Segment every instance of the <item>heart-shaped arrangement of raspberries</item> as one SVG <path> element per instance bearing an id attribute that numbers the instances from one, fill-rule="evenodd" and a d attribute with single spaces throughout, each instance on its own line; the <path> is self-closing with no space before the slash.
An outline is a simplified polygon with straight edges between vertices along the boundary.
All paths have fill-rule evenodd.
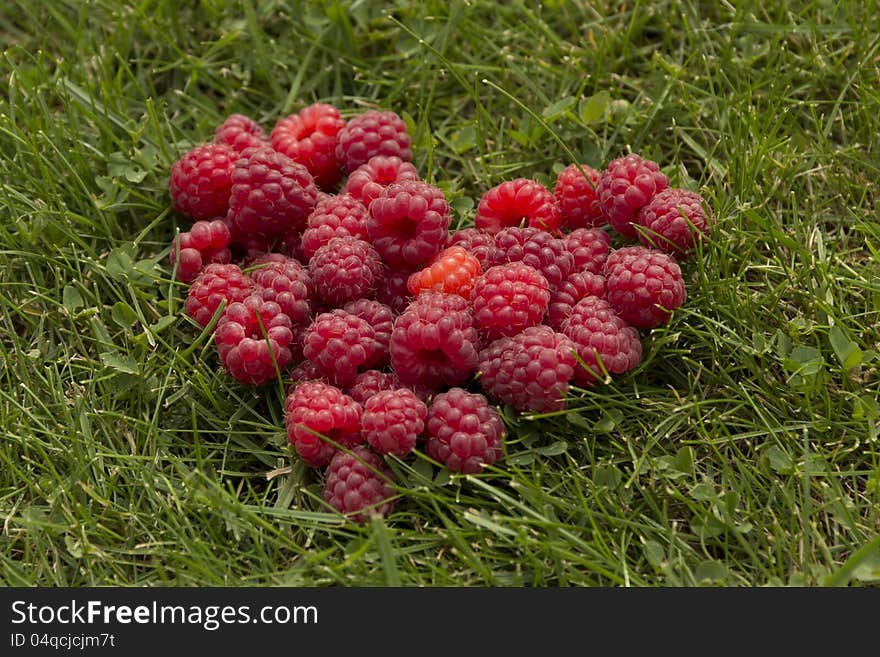
<path id="1" fill-rule="evenodd" d="M 603 170 L 575 162 L 559 172 L 553 189 L 527 177 L 501 181 L 483 194 L 467 227 L 451 232 L 452 210 L 441 187 L 419 178 L 407 125 L 395 112 L 372 109 L 347 119 L 332 105 L 317 102 L 279 120 L 269 132 L 248 117 L 234 113 L 215 129 L 214 138 L 183 153 L 171 168 L 168 186 L 173 208 L 192 223 L 171 243 L 170 268 L 188 293 L 184 308 L 196 327 L 212 331 L 221 367 L 239 384 L 257 386 L 281 382 L 288 391 L 283 411 L 292 456 L 324 471 L 324 501 L 355 522 L 390 513 L 399 496 L 387 458 L 405 459 L 415 450 L 452 471 L 476 475 L 503 457 L 505 429 L 498 405 L 529 414 L 562 412 L 573 395 L 636 368 L 642 360 L 642 333 L 665 324 L 687 298 L 681 265 L 711 232 L 715 217 L 705 201 L 694 191 L 672 188 L 657 163 L 631 153 L 608 162 Z"/>

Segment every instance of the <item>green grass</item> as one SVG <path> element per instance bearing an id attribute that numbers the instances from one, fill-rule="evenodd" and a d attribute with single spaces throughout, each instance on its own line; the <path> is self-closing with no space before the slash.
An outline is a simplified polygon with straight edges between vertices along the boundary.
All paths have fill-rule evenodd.
<path id="1" fill-rule="evenodd" d="M 880 581 L 880 444 L 878 440 L 880 337 L 880 15 L 859 2 L 547 2 L 540 11 L 530 2 L 314 3 L 143 0 L 135 3 L 13 0 L 0 8 L 0 308 L 0 580 L 10 585 L 480 585 L 641 586 L 872 585 Z M 186 288 L 171 280 L 167 260 L 171 238 L 187 225 L 170 210 L 165 182 L 172 162 L 231 112 L 245 112 L 270 129 L 278 118 L 313 101 L 333 102 L 351 116 L 369 107 L 393 109 L 412 122 L 416 167 L 449 194 L 457 226 L 468 226 L 481 193 L 503 180 L 523 175 L 551 183 L 572 158 L 599 168 L 612 158 L 634 151 L 658 161 L 673 183 L 704 194 L 719 220 L 711 242 L 685 266 L 689 298 L 669 324 L 646 335 L 644 365 L 604 386 L 572 393 L 568 412 L 526 419 L 508 412 L 507 457 L 476 477 L 450 476 L 420 457 L 394 462 L 401 496 L 391 517 L 362 526 L 347 524 L 320 504 L 320 478 L 293 459 L 285 440 L 280 386 L 254 391 L 224 377 L 210 341 L 180 312 Z"/>

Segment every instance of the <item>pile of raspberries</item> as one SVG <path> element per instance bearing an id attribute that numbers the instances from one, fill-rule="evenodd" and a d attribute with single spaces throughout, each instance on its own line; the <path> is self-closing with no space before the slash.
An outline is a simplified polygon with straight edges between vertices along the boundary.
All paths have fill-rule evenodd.
<path id="1" fill-rule="evenodd" d="M 687 297 L 679 262 L 694 252 L 714 224 L 712 211 L 697 193 L 672 187 L 656 163 L 633 153 L 611 161 L 603 171 L 575 162 L 559 173 L 553 190 L 530 178 L 506 180 L 482 194 L 470 227 L 451 232 L 452 214 L 443 190 L 421 178 L 414 164 L 407 124 L 394 111 L 367 110 L 347 119 L 332 105 L 317 102 L 279 120 L 268 134 L 251 118 L 234 113 L 216 128 L 213 140 L 193 147 L 172 165 L 168 188 L 174 209 L 193 223 L 176 237 L 169 254 L 174 277 L 189 286 L 184 310 L 195 323 L 212 331 L 220 363 L 237 383 L 256 386 L 279 381 L 286 385 L 285 416 L 287 437 L 299 459 L 324 471 L 324 501 L 356 522 L 390 512 L 398 496 L 386 457 L 406 458 L 416 448 L 452 471 L 476 475 L 503 456 L 505 431 L 496 403 L 530 414 L 563 411 L 571 388 L 588 389 L 635 368 L 642 359 L 641 332 L 663 325 Z"/>

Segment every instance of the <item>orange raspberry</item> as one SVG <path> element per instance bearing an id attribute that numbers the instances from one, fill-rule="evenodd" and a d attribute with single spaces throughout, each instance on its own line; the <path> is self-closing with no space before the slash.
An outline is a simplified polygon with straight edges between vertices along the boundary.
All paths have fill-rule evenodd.
<path id="1" fill-rule="evenodd" d="M 461 296 L 468 300 L 476 280 L 482 273 L 482 268 L 478 259 L 460 246 L 451 246 L 438 253 L 429 263 L 426 267 L 411 274 L 408 279 L 407 286 L 411 294 L 416 295 L 427 290 L 444 292 Z"/>

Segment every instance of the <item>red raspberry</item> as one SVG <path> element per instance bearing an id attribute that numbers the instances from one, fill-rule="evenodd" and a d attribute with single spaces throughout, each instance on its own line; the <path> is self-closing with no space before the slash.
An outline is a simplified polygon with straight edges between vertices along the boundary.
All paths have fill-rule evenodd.
<path id="1" fill-rule="evenodd" d="M 714 215 L 711 209 L 700 195 L 687 190 L 676 188 L 667 188 L 654 196 L 649 203 L 640 210 L 637 221 L 645 229 L 639 231 L 638 236 L 640 242 L 644 245 L 670 252 L 679 257 L 684 257 L 691 253 L 702 238 L 709 233 L 714 222 Z"/>
<path id="2" fill-rule="evenodd" d="M 493 261 L 493 255 L 496 249 L 495 240 L 492 234 L 483 231 L 472 227 L 458 230 L 453 233 L 448 242 L 448 246 L 461 246 L 469 253 L 478 259 L 483 272 L 494 264 L 500 264 Z"/>
<path id="3" fill-rule="evenodd" d="M 176 210 L 194 220 L 209 220 L 225 216 L 229 206 L 232 183 L 232 173 L 238 153 L 227 144 L 208 143 L 193 147 L 172 165 L 168 187 L 173 206 Z"/>
<path id="4" fill-rule="evenodd" d="M 227 226 L 221 219 L 211 221 L 199 220 L 194 223 L 188 232 L 180 233 L 179 238 L 174 240 L 170 257 L 172 268 L 177 261 L 176 277 L 183 282 L 190 283 L 198 276 L 204 265 L 213 263 L 226 264 L 231 261 L 231 252 L 228 247 L 231 241 L 231 237 Z"/>
<path id="5" fill-rule="evenodd" d="M 355 237 L 334 237 L 326 244 L 317 249 L 309 261 L 309 266 L 317 295 L 326 303 L 337 308 L 348 301 L 372 296 L 383 274 L 383 266 L 380 256 L 369 242 Z"/>
<path id="6" fill-rule="evenodd" d="M 573 307 L 582 299 L 589 296 L 604 297 L 606 282 L 604 276 L 587 271 L 572 273 L 562 284 L 552 289 L 547 316 L 545 323 L 557 330 L 560 330 L 564 320 L 570 313 Z"/>
<path id="7" fill-rule="evenodd" d="M 470 254 L 461 246 L 450 246 L 440 252 L 431 259 L 426 267 L 414 273 L 409 277 L 407 285 L 409 292 L 416 295 L 423 291 L 429 290 L 445 292 L 459 295 L 466 299 L 470 298 L 471 291 L 477 278 L 483 273 L 478 259 Z"/>
<path id="8" fill-rule="evenodd" d="M 484 395 L 468 392 L 456 386 L 446 392 L 438 394 L 432 401 L 428 409 L 426 421 L 426 451 L 430 457 L 442 463 L 451 470 L 468 474 L 477 474 L 483 471 L 486 465 L 491 465 L 503 456 L 504 424 L 499 414 L 492 408 Z"/>
<path id="9" fill-rule="evenodd" d="M 586 165 L 571 164 L 558 174 L 554 189 L 554 195 L 561 220 L 561 227 L 570 230 L 595 227 L 607 223 L 596 196 L 595 188 L 601 173 L 595 169 Z"/>
<path id="10" fill-rule="evenodd" d="M 427 410 L 425 403 L 419 399 L 413 391 L 407 388 L 380 391 L 369 397 L 365 404 L 362 422 L 363 432 L 366 440 L 375 451 L 381 454 L 389 454 L 399 457 L 404 457 L 414 449 L 417 440 L 423 431 Z"/>
<path id="11" fill-rule="evenodd" d="M 601 274 L 610 249 L 611 240 L 609 234 L 603 230 L 594 228 L 580 228 L 565 234 L 562 238 L 566 248 L 573 256 L 574 262 L 573 270 L 578 272 L 587 271 L 597 274 Z"/>
<path id="12" fill-rule="evenodd" d="M 686 291 L 680 267 L 668 253 L 640 246 L 618 248 L 610 254 L 605 264 L 607 299 L 619 316 L 634 327 L 647 329 L 657 327 L 666 323 L 675 309 L 682 305 L 686 298 Z"/>
<path id="13" fill-rule="evenodd" d="M 566 395 L 577 364 L 574 343 L 566 336 L 545 325 L 528 327 L 513 337 L 504 337 L 492 343 L 480 352 L 479 363 L 479 381 L 488 395 L 501 402 L 510 405 L 518 411 L 548 412 L 561 410 L 566 407 Z"/>
<path id="14" fill-rule="evenodd" d="M 641 362 L 642 352 L 642 343 L 637 330 L 628 324 L 615 313 L 607 301 L 595 296 L 587 296 L 580 300 L 573 308 L 567 319 L 563 323 L 562 332 L 576 345 L 578 356 L 583 363 L 578 363 L 575 367 L 573 382 L 583 387 L 589 387 L 604 379 L 606 375 L 621 374 L 634 368 Z"/>
<path id="15" fill-rule="evenodd" d="M 496 248 L 492 257 L 494 265 L 512 262 L 523 262 L 533 267 L 542 273 L 551 287 L 560 285 L 574 269 L 574 256 L 568 250 L 564 241 L 543 230 L 526 227 L 509 227 L 501 230 L 495 236 Z"/>
<path id="16" fill-rule="evenodd" d="M 185 309 L 188 315 L 199 324 L 204 327 L 208 325 L 221 304 L 225 302 L 227 307 L 234 302 L 241 302 L 252 293 L 254 286 L 253 280 L 249 276 L 245 276 L 237 264 L 208 264 L 190 286 L 185 304 Z"/>
<path id="17" fill-rule="evenodd" d="M 451 219 L 449 206 L 441 189 L 420 180 L 389 185 L 370 205 L 367 232 L 374 246 L 386 263 L 391 266 L 416 266 L 424 263 L 443 248 L 448 237 L 448 230 Z"/>
<path id="18" fill-rule="evenodd" d="M 318 381 L 328 383 L 326 376 L 320 370 L 312 361 L 306 359 L 301 362 L 295 367 L 290 370 L 289 377 L 293 384 L 310 381 Z"/>
<path id="19" fill-rule="evenodd" d="M 396 374 L 373 369 L 362 371 L 356 376 L 354 381 L 346 392 L 356 401 L 362 405 L 373 395 L 380 391 L 387 390 L 396 390 L 402 386 Z"/>
<path id="20" fill-rule="evenodd" d="M 299 456 L 309 465 L 319 467 L 326 465 L 338 450 L 334 443 L 350 448 L 364 442 L 361 430 L 362 406 L 334 386 L 324 382 L 312 380 L 292 385 L 285 400 L 285 424 L 288 440 L 294 447 Z"/>
<path id="21" fill-rule="evenodd" d="M 336 156 L 345 171 L 350 173 L 376 155 L 396 156 L 407 162 L 412 160 L 411 139 L 405 122 L 393 111 L 368 110 L 358 116 L 351 118 L 343 129 L 339 132 Z"/>
<path id="22" fill-rule="evenodd" d="M 336 309 L 318 314 L 306 330 L 303 340 L 303 352 L 333 384 L 341 386 L 351 385 L 360 371 L 371 368 L 385 356 L 382 347 L 376 339 L 375 332 L 367 321 L 341 309 Z"/>
<path id="23" fill-rule="evenodd" d="M 363 298 L 347 302 L 343 307 L 343 310 L 363 319 L 373 328 L 379 352 L 371 362 L 372 367 L 384 366 L 388 360 L 390 340 L 395 316 L 393 310 L 388 306 L 376 300 Z"/>
<path id="24" fill-rule="evenodd" d="M 462 384 L 474 373 L 477 363 L 478 334 L 474 327 L 468 302 L 460 296 L 439 292 L 422 292 L 395 321 L 389 348 L 392 368 L 404 385 L 417 384 L 429 387 L 446 385 L 450 386 Z"/>
<path id="25" fill-rule="evenodd" d="M 290 363 L 292 355 L 289 346 L 293 338 L 290 319 L 282 311 L 277 303 L 266 301 L 258 294 L 252 294 L 242 301 L 231 303 L 225 310 L 218 321 L 214 336 L 221 361 L 232 377 L 240 383 L 258 385 L 275 378 L 276 374 Z"/>
<path id="26" fill-rule="evenodd" d="M 282 259 L 260 259 L 255 263 L 259 266 L 251 274 L 252 279 L 260 289 L 260 293 L 265 300 L 277 302 L 282 310 L 291 320 L 292 324 L 302 324 L 308 322 L 312 313 L 311 297 L 313 284 L 308 270 L 296 260 L 282 256 Z"/>
<path id="27" fill-rule="evenodd" d="M 327 467 L 323 495 L 323 500 L 339 512 L 347 515 L 351 521 L 359 523 L 367 522 L 372 515 L 387 517 L 394 508 L 393 472 L 384 464 L 379 456 L 364 446 L 354 448 L 351 452 L 340 451 L 336 452 Z"/>
<path id="28" fill-rule="evenodd" d="M 225 143 L 239 153 L 250 147 L 262 147 L 268 145 L 268 138 L 262 127 L 250 118 L 242 114 L 236 113 L 228 116 L 215 130 L 214 139 L 215 143 Z"/>
<path id="29" fill-rule="evenodd" d="M 489 342 L 499 337 L 514 335 L 529 326 L 540 324 L 547 310 L 550 299 L 549 286 L 545 277 L 536 269 L 522 262 L 516 262 L 493 266 L 477 279 L 470 298 L 473 310 L 474 324 L 480 333 Z"/>
<path id="30" fill-rule="evenodd" d="M 388 306 L 397 314 L 402 313 L 406 308 L 413 298 L 408 289 L 408 279 L 415 271 L 411 268 L 390 268 L 385 271 L 384 277 L 379 283 L 375 293 L 375 299 Z"/>
<path id="31" fill-rule="evenodd" d="M 327 195 L 319 201 L 307 220 L 307 228 L 303 231 L 301 239 L 302 250 L 306 260 L 310 259 L 316 250 L 328 242 L 334 237 L 341 237 L 350 236 L 368 240 L 366 225 L 369 216 L 366 206 L 349 194 L 341 194 L 337 196 Z"/>
<path id="32" fill-rule="evenodd" d="M 413 164 L 396 156 L 390 156 L 376 155 L 350 173 L 340 193 L 349 193 L 368 207 L 373 200 L 390 184 L 420 180 L 417 170 Z"/>
<path id="33" fill-rule="evenodd" d="M 488 190 L 482 197 L 478 204 L 474 223 L 477 228 L 493 234 L 506 227 L 519 226 L 526 220 L 528 226 L 548 231 L 558 229 L 560 224 L 560 216 L 557 211 L 553 195 L 546 187 L 534 180 L 523 178 L 504 182 Z"/>
<path id="34" fill-rule="evenodd" d="M 333 189 L 343 174 L 336 155 L 339 134 L 346 124 L 335 106 L 322 103 L 314 103 L 278 121 L 270 134 L 271 145 L 274 149 L 306 167 L 314 178 L 316 184 L 325 190 Z"/>
<path id="35" fill-rule="evenodd" d="M 316 204 L 318 190 L 307 168 L 269 147 L 245 149 L 232 169 L 232 187 L 229 202 L 229 217 L 234 233 L 247 238 L 284 238 L 292 231 L 300 231 L 305 228 L 307 218 Z"/>
<path id="36" fill-rule="evenodd" d="M 596 193 L 607 221 L 613 229 L 625 237 L 635 239 L 638 233 L 631 223 L 636 221 L 639 210 L 650 202 L 653 196 L 668 187 L 668 178 L 659 170 L 659 166 L 656 162 L 644 159 L 635 153 L 611 161 L 602 174 L 596 186 Z"/>

